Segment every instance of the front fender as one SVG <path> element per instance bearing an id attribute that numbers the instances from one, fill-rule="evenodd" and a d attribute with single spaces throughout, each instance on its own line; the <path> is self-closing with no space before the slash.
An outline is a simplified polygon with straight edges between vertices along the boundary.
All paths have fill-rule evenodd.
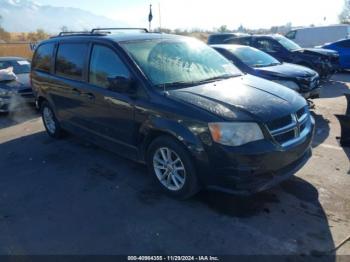
<path id="1" fill-rule="evenodd" d="M 174 119 L 166 119 L 155 116 L 149 118 L 146 122 L 144 122 L 140 129 L 140 151 L 142 154 L 144 160 L 148 145 L 157 137 L 161 135 L 167 135 L 171 136 L 184 145 L 193 157 L 198 161 L 206 161 L 207 157 L 205 153 L 204 146 L 203 142 L 201 138 L 205 132 L 207 128 L 204 124 L 192 122 L 188 122 Z"/>

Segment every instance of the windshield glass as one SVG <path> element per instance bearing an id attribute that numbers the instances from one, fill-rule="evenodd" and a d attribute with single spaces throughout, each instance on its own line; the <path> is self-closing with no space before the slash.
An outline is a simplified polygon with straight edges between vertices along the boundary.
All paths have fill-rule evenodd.
<path id="1" fill-rule="evenodd" d="M 281 64 L 278 60 L 266 53 L 254 48 L 248 47 L 239 47 L 235 48 L 228 48 L 229 51 L 245 64 L 251 67 L 264 67 L 276 65 Z"/>
<path id="2" fill-rule="evenodd" d="M 302 48 L 297 44 L 294 42 L 283 36 L 279 36 L 275 38 L 280 44 L 288 50 L 290 51 L 294 51 Z"/>
<path id="3" fill-rule="evenodd" d="M 121 44 L 126 51 L 130 54 L 138 65 L 154 85 L 158 87 L 165 85 L 170 85 L 179 86 L 189 84 L 194 84 L 199 82 L 212 81 L 231 77 L 243 74 L 224 57 L 208 46 L 198 40 L 190 39 L 156 39 L 154 40 L 148 40 L 127 42 Z"/>
<path id="4" fill-rule="evenodd" d="M 0 70 L 2 69 L 6 69 L 10 67 L 13 67 L 13 72 L 16 74 L 21 74 L 30 73 L 30 63 L 26 60 L 9 60 L 7 61 L 0 61 Z"/>

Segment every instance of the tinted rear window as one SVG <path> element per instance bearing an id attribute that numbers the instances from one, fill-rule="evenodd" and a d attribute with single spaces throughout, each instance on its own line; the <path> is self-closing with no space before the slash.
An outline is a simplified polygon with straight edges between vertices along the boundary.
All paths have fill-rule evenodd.
<path id="1" fill-rule="evenodd" d="M 53 51 L 54 49 L 54 43 L 49 43 L 41 45 L 40 45 L 36 51 L 35 56 L 33 60 L 33 68 L 39 70 L 47 72 L 51 71 L 50 70 L 51 64 Z"/>
<path id="2" fill-rule="evenodd" d="M 88 44 L 70 43 L 63 43 L 59 45 L 57 54 L 56 63 L 56 75 L 60 76 L 75 80 L 82 80 L 83 76 L 83 70 L 88 48 Z"/>
<path id="3" fill-rule="evenodd" d="M 230 38 L 224 41 L 226 42 L 223 43 L 228 44 L 233 44 L 246 45 L 250 45 L 250 38 Z"/>
<path id="4" fill-rule="evenodd" d="M 233 34 L 220 34 L 218 35 L 213 35 L 209 36 L 208 40 L 208 44 L 220 44 L 225 43 L 223 42 L 227 39 L 236 36 Z"/>

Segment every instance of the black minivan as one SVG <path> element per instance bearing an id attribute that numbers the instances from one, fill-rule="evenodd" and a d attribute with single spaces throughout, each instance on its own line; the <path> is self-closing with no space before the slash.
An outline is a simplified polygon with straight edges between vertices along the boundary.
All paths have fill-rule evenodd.
<path id="1" fill-rule="evenodd" d="M 88 33 L 61 35 L 39 43 L 34 55 L 31 75 L 33 88 L 47 133 L 57 139 L 65 131 L 69 131 L 126 157 L 147 164 L 151 173 L 161 188 L 174 197 L 188 198 L 202 188 L 208 188 L 246 195 L 267 189 L 291 176 L 305 164 L 311 155 L 311 143 L 314 131 L 314 120 L 311 116 L 305 99 L 295 92 L 272 82 L 241 73 L 234 65 L 213 49 L 198 40 L 172 35 L 143 32 L 135 32 L 112 34 L 110 30 L 99 29 Z"/>

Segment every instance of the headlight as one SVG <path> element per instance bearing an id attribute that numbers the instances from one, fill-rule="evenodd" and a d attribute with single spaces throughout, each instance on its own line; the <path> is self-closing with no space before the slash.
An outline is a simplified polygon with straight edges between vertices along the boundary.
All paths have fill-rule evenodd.
<path id="1" fill-rule="evenodd" d="M 209 129 L 211 133 L 212 139 L 216 142 L 220 144 L 231 146 L 239 146 L 250 142 L 265 139 L 261 129 L 257 123 L 249 122 L 221 122 L 219 123 L 209 123 Z"/>
<path id="2" fill-rule="evenodd" d="M 280 84 L 289 88 L 293 90 L 298 92 L 300 89 L 299 85 L 293 81 L 283 80 L 274 80 L 274 82 Z"/>

